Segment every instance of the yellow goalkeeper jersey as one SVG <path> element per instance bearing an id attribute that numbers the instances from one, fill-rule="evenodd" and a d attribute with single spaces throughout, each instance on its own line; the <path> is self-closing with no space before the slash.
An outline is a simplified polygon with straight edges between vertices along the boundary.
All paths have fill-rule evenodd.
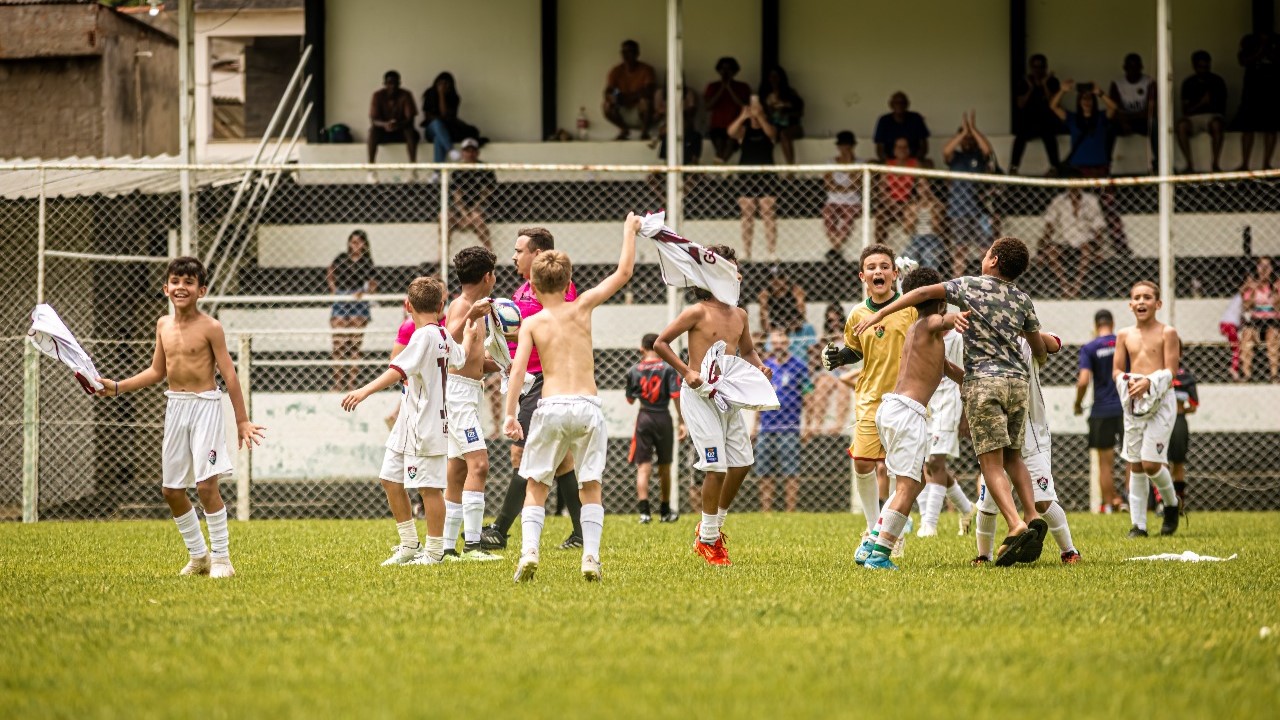
<path id="1" fill-rule="evenodd" d="M 897 298 L 897 294 L 883 304 L 875 304 L 869 297 L 851 312 L 845 326 L 845 345 L 863 355 L 863 366 L 856 384 L 856 417 L 861 421 L 864 417 L 872 422 L 883 395 L 892 392 L 896 384 L 904 344 L 909 327 L 919 317 L 915 307 L 905 309 L 889 316 L 880 323 L 864 331 L 861 336 L 854 336 L 851 331 L 861 321 Z"/>

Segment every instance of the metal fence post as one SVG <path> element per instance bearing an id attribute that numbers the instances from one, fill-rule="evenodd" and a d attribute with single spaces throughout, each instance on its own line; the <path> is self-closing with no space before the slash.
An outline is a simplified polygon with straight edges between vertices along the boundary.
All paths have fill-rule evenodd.
<path id="1" fill-rule="evenodd" d="M 862 175 L 862 207 L 861 230 L 861 247 L 865 248 L 871 245 L 871 220 L 870 216 L 871 200 L 871 176 L 870 169 L 864 167 Z"/>
<path id="2" fill-rule="evenodd" d="M 440 255 L 439 270 L 440 278 L 447 288 L 449 284 L 448 278 L 449 260 L 449 197 L 450 171 L 447 167 L 440 171 L 439 180 L 439 231 L 440 235 L 439 242 L 439 251 Z"/>
<path id="3" fill-rule="evenodd" d="M 236 519 L 242 521 L 249 521 L 251 508 L 250 497 L 252 474 L 252 451 L 251 444 L 238 449 L 235 476 L 237 492 L 236 503 Z M 236 370 L 245 404 L 246 416 L 252 419 L 252 400 L 251 363 L 252 335 L 240 335 Z"/>
<path id="4" fill-rule="evenodd" d="M 24 523 L 33 523 L 38 521 L 39 510 L 38 506 L 39 464 L 40 457 L 39 446 L 40 435 L 39 420 L 40 353 L 31 343 L 25 342 L 23 360 L 24 368 L 23 437 L 22 498 L 22 518 Z"/>

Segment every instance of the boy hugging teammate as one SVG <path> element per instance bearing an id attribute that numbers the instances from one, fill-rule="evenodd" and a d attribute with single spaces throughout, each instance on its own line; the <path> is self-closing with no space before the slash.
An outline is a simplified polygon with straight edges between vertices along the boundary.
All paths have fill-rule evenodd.
<path id="1" fill-rule="evenodd" d="M 948 458 L 955 459 L 959 457 L 959 429 L 962 412 L 962 396 L 959 384 L 944 376 L 929 402 L 930 449 L 926 469 L 926 484 L 919 497 L 921 524 L 918 537 L 937 536 L 937 527 L 944 499 L 950 499 L 956 507 L 959 523 L 959 535 L 967 534 L 975 510 L 948 466 Z M 963 335 L 953 329 L 944 336 L 945 358 L 958 367 L 963 367 Z"/>
<path id="2" fill-rule="evenodd" d="M 628 404 L 639 400 L 641 405 L 630 447 L 629 461 L 637 467 L 637 487 L 639 520 L 642 525 L 652 522 L 649 488 L 655 460 L 658 468 L 661 522 L 675 522 L 679 516 L 669 506 L 673 454 L 674 434 L 668 407 L 671 399 L 680 399 L 680 376 L 658 356 L 654 349 L 657 334 L 649 333 L 642 338 L 641 348 L 644 354 L 641 360 L 628 371 L 626 393 Z"/>
<path id="3" fill-rule="evenodd" d="M 169 263 L 163 290 L 172 305 L 174 314 L 158 318 L 156 329 L 156 344 L 150 368 L 122 381 L 98 378 L 103 387 L 96 395 L 109 398 L 168 380 L 162 455 L 162 493 L 188 550 L 189 561 L 179 575 L 208 575 L 217 579 L 235 576 L 228 552 L 229 539 L 226 507 L 220 496 L 218 480 L 233 470 L 227 450 L 220 392 L 214 372 L 222 375 L 235 415 L 239 448 L 261 443 L 264 428 L 249 421 L 239 382 L 227 348 L 221 323 L 197 309 L 197 301 L 207 293 L 207 274 L 199 259 L 179 256 Z M 186 491 L 194 485 L 204 511 L 209 533 L 208 546 L 202 533 L 198 517 Z"/>
<path id="4" fill-rule="evenodd" d="M 405 307 L 417 326 L 408 343 L 380 377 L 347 395 L 341 403 L 344 410 L 352 411 L 370 395 L 400 382 L 404 384 L 400 411 L 389 436 L 379 477 L 401 541 L 382 566 L 411 564 L 430 565 L 442 562 L 445 548 L 444 528 L 445 516 L 444 491 L 447 485 L 448 420 L 446 411 L 447 369 L 461 367 L 469 354 L 481 354 L 481 336 L 472 320 L 467 322 L 461 347 L 439 323 L 444 307 L 445 287 L 437 277 L 418 277 L 409 285 Z M 422 497 L 427 526 L 426 547 L 420 545 L 407 491 L 415 488 Z"/>
<path id="5" fill-rule="evenodd" d="M 570 451 L 577 462 L 583 549 L 581 572 L 587 581 L 601 580 L 600 550 L 604 512 L 600 487 L 606 461 L 607 431 L 595 381 L 592 339 L 592 312 L 629 282 L 634 270 L 635 238 L 641 219 L 630 213 L 625 223 L 620 259 L 617 270 L 571 303 L 564 297 L 571 280 L 572 266 L 566 253 L 546 249 L 532 260 L 531 285 L 543 310 L 522 321 L 507 394 L 504 433 L 513 440 L 526 439 L 518 473 L 528 479 L 522 516 L 522 554 L 513 578 L 517 583 L 532 580 L 538 568 L 546 501 L 557 470 Z M 526 370 L 535 347 L 542 359 L 542 395 L 530 420 L 527 440 L 516 415 Z"/>
<path id="6" fill-rule="evenodd" d="M 1169 470 L 1165 465 L 1177 412 L 1173 383 L 1179 367 L 1181 348 L 1177 330 L 1156 320 L 1155 313 L 1162 306 L 1157 285 L 1143 279 L 1134 284 L 1130 292 L 1130 308 L 1137 320 L 1134 326 L 1122 329 L 1117 333 L 1113 372 L 1124 410 L 1123 458 L 1129 465 L 1129 504 L 1132 524 L 1129 537 L 1146 537 L 1148 495 L 1151 482 L 1157 486 L 1165 505 L 1161 535 L 1175 534 L 1179 524 L 1179 500 Z"/>

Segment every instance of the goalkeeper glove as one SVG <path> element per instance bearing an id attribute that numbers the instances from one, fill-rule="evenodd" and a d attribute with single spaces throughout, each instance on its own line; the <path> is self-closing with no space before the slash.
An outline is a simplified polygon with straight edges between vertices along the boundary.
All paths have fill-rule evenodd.
<path id="1" fill-rule="evenodd" d="M 862 359 L 862 355 L 848 347 L 837 348 L 833 343 L 828 343 L 824 349 L 822 356 L 822 364 L 824 369 L 830 371 L 836 368 L 858 362 Z"/>

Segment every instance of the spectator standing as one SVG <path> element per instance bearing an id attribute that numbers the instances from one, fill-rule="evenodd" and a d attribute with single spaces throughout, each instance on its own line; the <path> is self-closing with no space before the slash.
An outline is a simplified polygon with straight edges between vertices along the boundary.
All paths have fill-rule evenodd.
<path id="1" fill-rule="evenodd" d="M 479 243 L 486 249 L 491 249 L 490 235 L 485 216 L 487 203 L 497 186 L 497 180 L 494 172 L 486 169 L 462 169 L 453 172 L 450 185 L 453 206 L 449 218 L 450 231 L 459 230 L 473 230 Z M 462 157 L 461 162 L 466 165 L 479 165 L 480 144 L 475 138 L 466 138 L 460 145 Z"/>
<path id="2" fill-rule="evenodd" d="M 1220 172 L 1220 158 L 1223 145 L 1227 96 L 1227 88 L 1223 78 L 1211 72 L 1211 56 L 1207 51 L 1198 50 L 1191 55 L 1194 73 L 1181 84 L 1181 105 L 1182 115 L 1177 124 L 1177 140 L 1183 155 L 1185 165 L 1184 172 L 1190 172 L 1194 168 L 1190 146 L 1190 137 L 1208 131 L 1212 145 L 1212 172 Z"/>
<path id="3" fill-rule="evenodd" d="M 813 391 L 805 397 L 802 443 L 815 434 L 838 435 L 849 422 L 853 390 L 842 382 L 841 370 L 826 371 L 822 368 L 821 349 L 827 343 L 842 341 L 846 314 L 839 302 L 831 302 L 825 310 L 820 341 L 811 346 L 808 352 Z M 832 424 L 826 423 L 827 411 L 831 405 L 834 396 L 834 419 Z"/>
<path id="4" fill-rule="evenodd" d="M 800 334 L 806 322 L 806 311 L 805 290 L 799 285 L 791 282 L 784 270 L 779 265 L 772 265 L 769 270 L 769 280 L 765 288 L 758 294 L 759 310 L 759 326 L 761 331 L 767 333 L 775 329 L 781 329 L 789 335 Z"/>
<path id="5" fill-rule="evenodd" d="M 877 198 L 873 206 L 875 213 L 875 235 L 877 243 L 884 244 L 892 226 L 902 221 L 903 211 L 912 198 L 916 178 L 911 175 L 884 173 L 877 175 Z M 922 162 L 910 155 L 910 141 L 903 136 L 894 140 L 893 150 L 894 156 L 884 164 L 891 167 L 919 168 Z"/>
<path id="6" fill-rule="evenodd" d="M 771 260 L 776 254 L 777 231 L 776 226 L 777 174 L 770 172 L 738 173 L 738 201 L 741 213 L 743 254 L 745 260 L 750 260 L 755 215 L 758 210 L 764 229 L 767 253 Z M 728 130 L 729 136 L 741 146 L 739 165 L 774 165 L 773 151 L 778 132 L 767 118 L 758 96 L 752 97 Z"/>
<path id="7" fill-rule="evenodd" d="M 737 142 L 729 136 L 728 129 L 743 110 L 749 104 L 751 93 L 749 85 L 734 79 L 741 67 L 735 58 L 726 56 L 719 59 L 716 65 L 716 71 L 720 79 L 707 85 L 704 95 L 709 114 L 708 128 L 708 136 L 712 142 L 716 161 L 724 163 L 737 149 Z"/>
<path id="8" fill-rule="evenodd" d="M 1111 156 L 1116 138 L 1135 134 L 1148 137 L 1151 149 L 1148 166 L 1152 165 L 1158 153 L 1158 134 L 1155 129 L 1154 121 L 1157 99 L 1157 89 L 1153 79 L 1144 73 L 1142 58 L 1136 53 L 1128 53 L 1124 59 L 1122 76 L 1112 81 L 1107 95 L 1118 108 L 1110 127 L 1112 132 L 1108 139 L 1108 163 Z"/>
<path id="9" fill-rule="evenodd" d="M 1241 147 L 1242 163 L 1239 170 L 1248 170 L 1250 164 L 1255 132 L 1262 132 L 1264 140 L 1262 169 L 1270 169 L 1277 133 L 1280 128 L 1280 46 L 1270 33 L 1253 33 L 1241 38 L 1237 58 L 1244 71 L 1240 105 L 1235 124 L 1241 132 Z"/>
<path id="10" fill-rule="evenodd" d="M 442 71 L 424 93 L 423 100 L 424 127 L 427 139 L 433 143 L 433 161 L 439 163 L 446 162 L 454 143 L 470 138 L 479 139 L 478 129 L 462 121 L 458 115 L 461 101 L 453 74 Z"/>
<path id="11" fill-rule="evenodd" d="M 981 196 L 983 188 L 976 182 L 969 180 L 951 180 L 947 205 L 947 216 L 952 252 L 951 262 L 953 278 L 968 275 L 967 268 L 975 249 L 985 250 L 990 241 L 984 225 L 987 215 Z M 971 110 L 968 115 L 962 115 L 962 127 L 943 149 L 944 161 L 950 171 L 974 174 L 988 173 L 992 159 L 992 148 L 988 140 L 976 127 L 976 114 Z"/>
<path id="12" fill-rule="evenodd" d="M 1248 383 L 1252 377 L 1252 364 L 1255 347 L 1259 341 L 1265 342 L 1270 369 L 1271 382 L 1280 382 L 1280 306 L 1280 283 L 1273 274 L 1272 259 L 1264 256 L 1257 259 L 1254 273 L 1245 280 L 1240 292 L 1242 300 L 1243 320 L 1240 336 L 1242 355 L 1241 371 L 1243 380 Z"/>
<path id="13" fill-rule="evenodd" d="M 759 95 L 770 122 L 777 130 L 779 143 L 783 152 L 785 164 L 795 164 L 794 140 L 803 137 L 802 119 L 804 110 L 804 101 L 790 84 L 785 70 L 780 66 L 774 66 L 766 75 L 760 86 Z"/>
<path id="14" fill-rule="evenodd" d="M 834 170 L 825 174 L 823 181 L 827 195 L 822 211 L 825 232 L 831 247 L 826 254 L 828 262 L 843 261 L 843 249 L 849 238 L 854 224 L 862 213 L 861 188 L 856 177 L 842 170 Z M 836 139 L 837 155 L 832 161 L 838 165 L 848 165 L 856 163 L 854 152 L 856 145 L 856 137 L 852 131 L 844 130 L 838 133 Z"/>
<path id="15" fill-rule="evenodd" d="M 1107 310 L 1099 310 L 1095 315 L 1095 338 L 1080 349 L 1075 401 L 1073 408 L 1075 416 L 1083 415 L 1083 399 L 1091 383 L 1093 388 L 1093 400 L 1088 419 L 1088 445 L 1096 460 L 1102 505 L 1100 512 L 1123 512 L 1127 509 L 1121 497 L 1116 492 L 1114 479 L 1115 450 L 1123 435 L 1123 410 L 1112 374 L 1116 340 L 1113 315 Z"/>
<path id="16" fill-rule="evenodd" d="M 920 266 L 936 269 L 942 268 L 946 250 L 942 237 L 945 214 L 943 205 L 934 193 L 928 178 L 919 178 L 914 185 L 911 200 L 903 209 L 903 226 L 910 238 L 903 255 L 918 262 Z"/>
<path id="17" fill-rule="evenodd" d="M 1028 140 L 1040 139 L 1043 143 L 1051 171 L 1056 170 L 1060 163 L 1057 137 L 1061 123 L 1050 109 L 1050 99 L 1058 93 L 1060 85 L 1057 79 L 1048 69 L 1045 54 L 1034 54 L 1029 60 L 1029 71 L 1027 76 L 1019 81 L 1015 88 L 1014 141 L 1011 156 L 1010 174 L 1017 174 Z"/>
<path id="18" fill-rule="evenodd" d="M 366 293 L 376 292 L 377 286 L 368 235 L 362 230 L 356 229 L 349 235 L 346 251 L 336 256 L 327 269 L 326 278 L 331 295 L 354 296 L 355 300 L 335 301 L 331 308 L 330 326 L 334 331 L 332 337 L 334 368 L 333 392 L 354 391 L 359 371 L 358 361 L 362 359 L 363 330 L 370 320 L 370 304 L 360 299 Z M 356 333 L 338 332 L 349 329 L 361 331 Z"/>
<path id="19" fill-rule="evenodd" d="M 804 396 L 811 391 L 808 367 L 804 361 L 790 352 L 791 341 L 782 327 L 776 327 L 768 333 L 770 353 L 763 363 L 771 372 L 771 382 L 779 402 L 778 410 L 758 412 L 756 416 L 752 436 L 756 440 L 755 467 L 759 480 L 761 512 L 771 512 L 776 480 L 784 480 L 784 499 L 786 512 L 794 512 L 798 498 L 801 452 L 801 424 Z"/>
<path id="20" fill-rule="evenodd" d="M 1227 340 L 1231 353 L 1231 360 L 1228 370 L 1229 376 L 1233 382 L 1238 382 L 1240 378 L 1239 368 L 1240 370 L 1241 352 L 1239 334 L 1243 312 L 1243 300 L 1241 294 L 1238 290 L 1230 299 L 1226 310 L 1220 320 L 1219 329 L 1220 334 Z"/>
<path id="21" fill-rule="evenodd" d="M 1038 250 L 1039 261 L 1053 272 L 1062 295 L 1069 298 L 1079 295 L 1089 269 L 1104 257 L 1102 237 L 1106 224 L 1098 197 L 1073 186 L 1055 197 L 1050 203 L 1044 216 L 1045 226 Z M 1063 269 L 1063 256 L 1073 253 L 1078 256 L 1077 274 L 1073 282 Z"/>
<path id="22" fill-rule="evenodd" d="M 641 140 L 649 140 L 654 117 L 654 91 L 656 87 L 656 74 L 653 67 L 639 60 L 640 50 L 638 43 L 633 40 L 625 40 L 621 47 L 622 62 L 609 71 L 604 92 L 603 112 L 607 120 L 619 129 L 616 140 L 627 140 L 630 136 L 630 128 L 633 124 L 641 130 Z"/>
<path id="23" fill-rule="evenodd" d="M 384 75 L 383 87 L 372 94 L 369 113 L 370 125 L 367 141 L 367 157 L 370 164 L 375 163 L 378 144 L 405 142 L 410 163 L 416 163 L 419 136 L 413 125 L 418 111 L 411 94 L 400 87 L 400 74 L 394 70 L 389 70 Z M 371 182 L 376 182 L 376 176 L 370 171 L 369 178 Z"/>
<path id="24" fill-rule="evenodd" d="M 922 161 L 927 157 L 929 131 L 924 119 L 920 114 L 909 110 L 910 104 L 907 95 L 901 91 L 893 93 L 889 101 L 890 113 L 883 115 L 878 119 L 874 135 L 877 158 L 881 163 L 895 156 L 895 142 L 900 138 L 906 138 L 909 148 L 909 157 Z"/>
<path id="25" fill-rule="evenodd" d="M 1065 124 L 1071 136 L 1071 150 L 1064 164 L 1072 168 L 1083 177 L 1106 177 L 1110 171 L 1110 158 L 1107 141 L 1110 122 L 1117 112 L 1117 107 L 1114 101 L 1092 83 L 1081 83 L 1077 93 L 1076 108 L 1074 112 L 1065 111 L 1061 106 L 1062 95 L 1077 88 L 1073 80 L 1066 80 L 1051 100 L 1051 109 Z M 1105 110 L 1099 113 L 1098 102 L 1105 104 Z"/>

